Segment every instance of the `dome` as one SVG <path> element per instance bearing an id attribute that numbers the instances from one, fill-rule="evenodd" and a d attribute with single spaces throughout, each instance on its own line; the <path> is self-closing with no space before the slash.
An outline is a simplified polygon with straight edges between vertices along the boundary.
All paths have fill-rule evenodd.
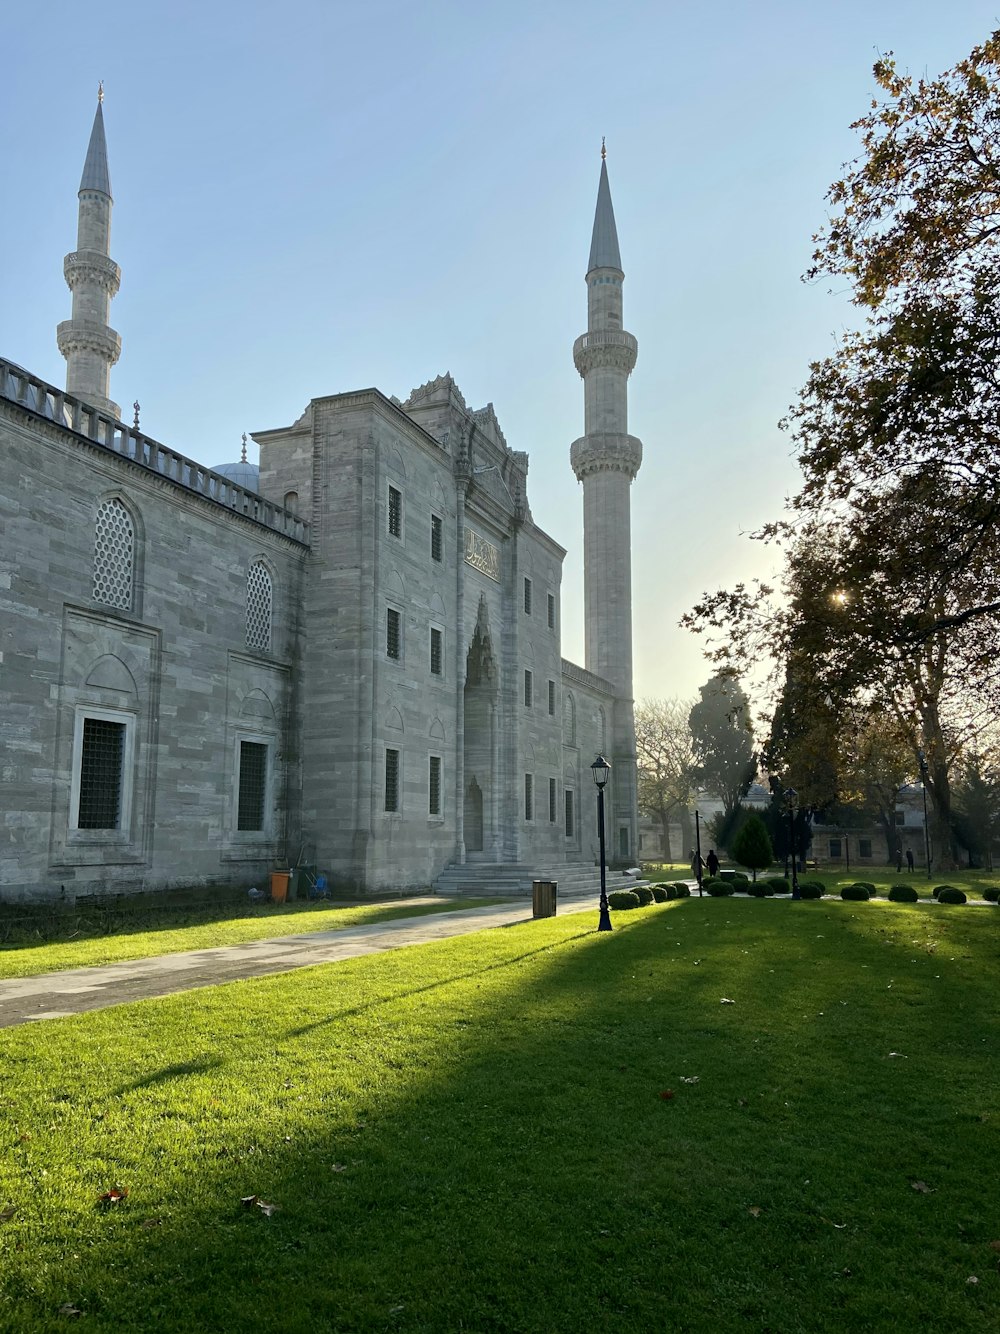
<path id="1" fill-rule="evenodd" d="M 244 460 L 214 466 L 212 470 L 228 479 L 235 484 L 251 492 L 257 493 L 259 480 L 259 466 Z"/>

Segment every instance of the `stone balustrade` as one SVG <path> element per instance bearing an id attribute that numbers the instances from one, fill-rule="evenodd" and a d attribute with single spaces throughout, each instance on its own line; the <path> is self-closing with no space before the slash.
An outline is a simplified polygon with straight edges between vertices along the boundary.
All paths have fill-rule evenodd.
<path id="1" fill-rule="evenodd" d="M 138 430 L 43 382 L 14 364 L 0 358 L 0 398 L 72 431 L 94 445 L 111 451 L 195 493 L 303 544 L 308 544 L 308 525 L 299 517 L 207 468 L 148 437 Z"/>

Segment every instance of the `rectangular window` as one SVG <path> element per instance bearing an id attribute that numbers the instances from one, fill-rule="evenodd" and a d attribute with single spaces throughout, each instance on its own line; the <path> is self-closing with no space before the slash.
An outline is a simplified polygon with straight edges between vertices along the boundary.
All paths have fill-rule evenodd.
<path id="1" fill-rule="evenodd" d="M 549 778 L 549 819 L 550 823 L 555 823 L 557 819 L 557 784 L 555 778 Z"/>
<path id="2" fill-rule="evenodd" d="M 870 859 L 872 856 L 872 840 L 863 838 L 859 840 L 859 858 Z"/>
<path id="3" fill-rule="evenodd" d="M 525 669 L 524 674 L 524 701 L 525 707 L 532 708 L 533 700 L 533 673 L 529 670 Z"/>
<path id="4" fill-rule="evenodd" d="M 395 812 L 399 810 L 399 751 L 395 749 L 386 749 L 385 756 L 385 791 L 384 808 L 386 812 Z"/>
<path id="5" fill-rule="evenodd" d="M 532 609 L 532 582 L 530 578 L 525 577 L 524 581 L 523 602 L 525 614 L 531 615 Z"/>
<path id="6" fill-rule="evenodd" d="M 832 837 L 829 841 L 829 855 L 831 859 L 836 859 L 842 857 L 842 843 L 840 839 Z"/>
<path id="7" fill-rule="evenodd" d="M 402 538 L 402 494 L 395 486 L 389 485 L 388 490 L 388 533 L 397 538 Z"/>
<path id="8" fill-rule="evenodd" d="M 548 714 L 554 717 L 556 710 L 556 685 L 555 681 L 550 679 L 548 682 Z"/>
<path id="9" fill-rule="evenodd" d="M 566 837 L 574 837 L 574 798 L 572 789 L 565 789 L 565 796 L 564 814 L 565 824 L 565 833 Z"/>
<path id="10" fill-rule="evenodd" d="M 80 829 L 118 829 L 121 823 L 126 732 L 126 724 L 95 717 L 85 717 L 83 724 L 79 779 L 79 797 L 76 827 Z"/>
<path id="11" fill-rule="evenodd" d="M 897 809 L 894 813 L 894 821 L 897 826 L 905 825 L 905 810 Z"/>
<path id="12" fill-rule="evenodd" d="M 265 825 L 265 810 L 267 779 L 267 757 L 268 747 L 265 743 L 240 741 L 237 830 L 247 832 L 264 830 Z"/>
<path id="13" fill-rule="evenodd" d="M 431 559 L 437 562 L 441 562 L 443 558 L 443 523 L 441 517 L 431 514 Z"/>
<path id="14" fill-rule="evenodd" d="M 393 608 L 388 608 L 386 618 L 386 654 L 390 659 L 399 660 L 401 656 L 401 616 L 399 611 Z"/>
<path id="15" fill-rule="evenodd" d="M 437 816 L 441 814 L 441 758 L 437 756 L 429 756 L 428 792 L 428 810 L 430 815 Z"/>
<path id="16" fill-rule="evenodd" d="M 627 827 L 619 827 L 619 856 L 624 859 L 627 859 L 629 855 L 629 831 Z"/>
<path id="17" fill-rule="evenodd" d="M 432 674 L 440 676 L 442 672 L 443 655 L 441 630 L 431 627 L 430 634 L 430 670 Z"/>
<path id="18" fill-rule="evenodd" d="M 524 774 L 524 815 L 525 821 L 533 821 L 533 774 Z"/>
<path id="19" fill-rule="evenodd" d="M 547 624 L 549 629 L 555 630 L 555 597 L 550 592 L 547 596 Z"/>

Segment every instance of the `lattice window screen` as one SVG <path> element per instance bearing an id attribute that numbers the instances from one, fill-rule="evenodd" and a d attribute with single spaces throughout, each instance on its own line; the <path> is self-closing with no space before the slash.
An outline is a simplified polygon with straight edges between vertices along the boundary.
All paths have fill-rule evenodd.
<path id="1" fill-rule="evenodd" d="M 248 569 L 247 584 L 246 630 L 247 647 L 266 650 L 271 647 L 272 598 L 272 583 L 270 574 L 266 566 L 261 562 L 256 562 Z"/>
<path id="2" fill-rule="evenodd" d="M 93 597 L 96 602 L 126 610 L 131 609 L 134 561 L 134 528 L 129 512 L 120 500 L 112 499 L 102 503 L 98 510 L 95 528 L 95 539 L 93 581 Z"/>

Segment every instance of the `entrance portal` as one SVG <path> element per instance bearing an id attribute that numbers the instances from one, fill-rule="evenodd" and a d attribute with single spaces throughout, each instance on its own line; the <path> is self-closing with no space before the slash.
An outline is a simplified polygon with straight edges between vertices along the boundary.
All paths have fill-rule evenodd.
<path id="1" fill-rule="evenodd" d="M 496 810 L 498 747 L 496 731 L 496 710 L 499 676 L 491 642 L 485 599 L 481 597 L 475 631 L 468 653 L 464 698 L 464 839 L 466 853 L 495 853 L 497 838 Z"/>

